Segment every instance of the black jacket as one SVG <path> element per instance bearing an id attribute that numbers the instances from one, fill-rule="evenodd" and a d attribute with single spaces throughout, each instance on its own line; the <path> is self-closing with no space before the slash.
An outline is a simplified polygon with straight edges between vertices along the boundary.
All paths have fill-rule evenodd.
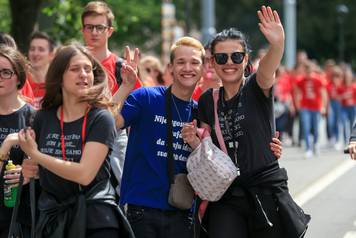
<path id="1" fill-rule="evenodd" d="M 36 226 L 36 238 L 40 238 L 44 237 L 49 238 L 58 238 L 62 237 L 71 238 L 85 238 L 86 226 L 86 204 L 94 202 L 97 203 L 105 203 L 114 206 L 118 213 L 119 221 L 120 237 L 129 238 L 133 238 L 135 237 L 129 223 L 120 208 L 116 205 L 113 187 L 110 185 L 109 180 L 103 180 L 88 191 L 79 193 L 79 196 L 74 196 L 59 204 L 51 195 L 47 194 L 45 202 L 39 205 L 40 216 Z"/>
<path id="2" fill-rule="evenodd" d="M 273 225 L 268 218 L 268 213 L 265 211 L 263 201 L 259 199 L 259 194 L 267 192 L 276 198 L 277 204 L 281 222 L 285 230 L 285 232 L 288 238 L 300 238 L 304 237 L 306 231 L 311 217 L 307 214 L 295 203 L 288 190 L 287 183 L 288 178 L 286 170 L 283 168 L 279 168 L 278 163 L 273 163 L 268 168 L 258 172 L 251 176 L 243 176 L 237 177 L 226 193 L 226 194 L 231 193 L 234 188 L 239 188 L 249 199 L 255 208 L 255 212 L 253 222 L 253 227 L 260 227 L 258 228 L 268 227 Z M 195 237 L 205 238 L 207 229 L 204 218 L 202 224 L 195 222 Z"/>

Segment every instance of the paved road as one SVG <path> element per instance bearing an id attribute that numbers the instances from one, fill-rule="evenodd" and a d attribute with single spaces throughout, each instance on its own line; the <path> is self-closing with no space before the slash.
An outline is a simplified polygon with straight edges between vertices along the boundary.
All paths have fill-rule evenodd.
<path id="1" fill-rule="evenodd" d="M 312 218 L 306 238 L 356 238 L 356 162 L 349 159 L 348 155 L 345 155 L 338 151 L 331 149 L 321 149 L 320 156 L 309 159 L 305 159 L 303 150 L 296 148 L 285 148 L 280 162 L 281 166 L 287 169 L 289 177 L 289 185 L 290 191 L 295 200 L 302 206 L 306 213 L 311 214 Z"/>

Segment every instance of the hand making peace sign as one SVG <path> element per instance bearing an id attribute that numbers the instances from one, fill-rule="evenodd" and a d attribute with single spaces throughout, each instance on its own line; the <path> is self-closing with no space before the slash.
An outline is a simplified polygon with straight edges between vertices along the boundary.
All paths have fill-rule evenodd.
<path id="1" fill-rule="evenodd" d="M 137 72 L 137 68 L 139 61 L 139 49 L 135 48 L 133 59 L 131 59 L 130 49 L 128 45 L 125 48 L 125 53 L 124 62 L 122 65 L 121 71 L 121 75 L 123 80 L 122 84 L 128 87 L 132 88 L 135 86 L 137 78 L 138 78 Z"/>

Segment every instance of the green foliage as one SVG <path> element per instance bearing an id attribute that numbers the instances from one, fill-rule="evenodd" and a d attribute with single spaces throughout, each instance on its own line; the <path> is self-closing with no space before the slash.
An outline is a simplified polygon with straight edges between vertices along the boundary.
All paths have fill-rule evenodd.
<path id="1" fill-rule="evenodd" d="M 0 19 L 1 17 L 0 24 L 0 31 L 5 32 L 10 32 L 11 18 L 10 13 L 8 0 L 0 0 Z"/>
<path id="2" fill-rule="evenodd" d="M 109 0 L 106 1 L 113 11 L 115 16 L 114 26 L 115 30 L 110 40 L 110 46 L 115 49 L 122 49 L 123 45 L 128 44 L 141 47 L 144 50 L 157 49 L 160 45 L 160 0 L 148 0 L 144 1 L 138 0 Z M 89 1 L 87 0 L 64 0 L 62 1 L 50 0 L 42 11 L 53 23 L 42 29 L 48 32 L 60 42 L 66 42 L 74 39 L 78 40 L 81 39 L 81 19 L 80 19 L 83 8 Z"/>

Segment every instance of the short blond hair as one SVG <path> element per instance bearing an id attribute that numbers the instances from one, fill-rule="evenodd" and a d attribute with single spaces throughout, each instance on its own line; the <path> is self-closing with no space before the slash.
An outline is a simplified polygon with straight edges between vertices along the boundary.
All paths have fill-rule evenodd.
<path id="1" fill-rule="evenodd" d="M 186 46 L 194 48 L 200 51 L 201 52 L 202 62 L 204 62 L 205 55 L 205 51 L 204 47 L 200 41 L 194 38 L 185 36 L 187 37 L 182 37 L 177 40 L 171 47 L 170 52 L 170 63 L 173 63 L 175 57 L 175 53 L 174 55 L 176 49 L 182 46 Z"/>
<path id="2" fill-rule="evenodd" d="M 112 27 L 115 18 L 113 13 L 109 6 L 104 2 L 102 1 L 90 1 L 84 8 L 84 10 L 81 16 L 82 24 L 83 26 L 84 24 L 84 19 L 88 16 L 106 16 L 107 20 L 107 23 L 109 27 Z"/>

